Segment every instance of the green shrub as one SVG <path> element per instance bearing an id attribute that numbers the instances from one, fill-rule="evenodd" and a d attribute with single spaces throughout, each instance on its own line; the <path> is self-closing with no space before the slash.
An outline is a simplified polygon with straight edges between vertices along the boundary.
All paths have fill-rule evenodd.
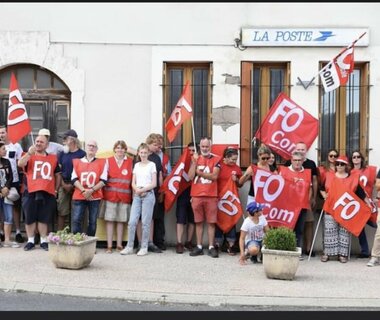
<path id="1" fill-rule="evenodd" d="M 263 240 L 263 244 L 264 244 L 266 249 L 278 250 L 291 251 L 296 251 L 296 237 L 295 232 L 288 228 L 284 227 L 275 228 L 271 229 L 268 232 L 267 231 Z"/>

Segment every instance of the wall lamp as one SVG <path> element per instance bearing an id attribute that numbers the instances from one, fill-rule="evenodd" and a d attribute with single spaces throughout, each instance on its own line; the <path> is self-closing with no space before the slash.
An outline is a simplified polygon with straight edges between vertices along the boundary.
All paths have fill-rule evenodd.
<path id="1" fill-rule="evenodd" d="M 239 50 L 243 51 L 247 49 L 248 48 L 242 45 L 241 35 L 240 37 L 240 32 L 238 32 L 235 34 L 234 43 L 234 48 L 238 48 Z"/>

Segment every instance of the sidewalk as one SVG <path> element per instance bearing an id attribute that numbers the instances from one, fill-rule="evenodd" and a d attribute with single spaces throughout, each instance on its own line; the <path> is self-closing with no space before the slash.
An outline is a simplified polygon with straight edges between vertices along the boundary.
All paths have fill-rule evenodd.
<path id="1" fill-rule="evenodd" d="M 252 264 L 249 260 L 246 266 L 239 266 L 238 256 L 229 256 L 225 253 L 221 253 L 219 258 L 208 257 L 206 249 L 204 256 L 190 257 L 188 251 L 181 255 L 176 253 L 172 247 L 160 254 L 152 253 L 142 257 L 134 255 L 123 256 L 118 253 L 106 254 L 104 249 L 98 248 L 95 256 L 89 267 L 79 270 L 56 269 L 50 261 L 47 253 L 37 246 L 34 250 L 26 252 L 22 248 L 0 248 L 0 290 L 22 291 L 100 298 L 114 298 L 136 301 L 201 304 L 213 306 L 224 305 L 287 306 L 304 306 L 368 308 L 380 307 L 380 267 L 366 267 L 367 259 L 352 258 L 347 264 L 342 264 L 337 261 L 320 262 L 319 256 L 300 262 L 296 277 L 293 281 L 267 279 L 262 264 Z"/>

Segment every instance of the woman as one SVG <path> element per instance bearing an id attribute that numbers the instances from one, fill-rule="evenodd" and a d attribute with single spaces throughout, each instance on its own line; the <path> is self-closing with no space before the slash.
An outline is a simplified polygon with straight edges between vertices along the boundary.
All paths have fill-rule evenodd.
<path id="1" fill-rule="evenodd" d="M 374 187 L 376 180 L 376 166 L 367 166 L 363 154 L 358 150 L 354 150 L 351 154 L 350 158 L 351 172 L 356 172 L 359 174 L 359 178 L 369 198 L 372 196 Z M 364 226 L 358 238 L 361 249 L 361 253 L 359 254 L 358 258 L 366 258 L 370 257 L 370 252 Z M 377 227 L 376 220 L 372 221 L 371 222 L 371 218 L 367 223 L 369 225 L 376 228 Z"/>
<path id="2" fill-rule="evenodd" d="M 273 172 L 277 172 L 278 171 L 275 155 L 272 151 L 270 154 L 270 158 L 268 159 L 268 163 L 271 171 Z"/>
<path id="3" fill-rule="evenodd" d="M 342 263 L 346 263 L 348 261 L 348 257 L 350 241 L 350 233 L 343 227 L 336 222 L 332 215 L 326 212 L 324 219 L 324 234 L 323 249 L 324 253 L 321 257 L 321 262 L 327 262 L 331 256 L 338 256 L 338 260 Z M 335 179 L 345 179 L 344 183 L 349 185 L 352 190 L 361 198 L 364 199 L 365 195 L 364 191 L 358 183 L 358 176 L 354 175 L 351 175 L 350 170 L 348 166 L 349 162 L 346 156 L 339 156 L 335 162 L 335 176 L 330 182 L 326 182 L 321 191 L 322 196 L 325 200 L 327 198 L 330 187 Z"/>
<path id="4" fill-rule="evenodd" d="M 142 227 L 142 236 L 141 247 L 137 254 L 139 256 L 143 256 L 148 254 L 148 244 L 150 232 L 150 227 L 153 214 L 153 210 L 155 202 L 155 196 L 153 191 L 157 184 L 157 172 L 155 163 L 148 160 L 149 148 L 146 143 L 141 143 L 138 148 L 137 153 L 138 151 L 139 162 L 136 163 L 133 169 L 132 186 L 133 194 L 133 198 L 131 210 L 131 214 L 128 227 L 128 241 L 126 247 L 119 254 L 125 255 L 133 253 L 133 249 L 137 224 L 141 215 Z"/>
<path id="5" fill-rule="evenodd" d="M 127 146 L 124 140 L 119 140 L 114 143 L 113 149 L 114 155 L 107 159 L 108 167 L 108 179 L 107 184 L 104 189 L 104 219 L 106 222 L 107 246 L 106 253 L 112 253 L 112 247 L 115 221 L 116 223 L 116 250 L 120 253 L 123 249 L 122 244 L 124 227 L 128 220 L 132 199 L 131 191 L 132 169 L 132 160 L 126 156 Z"/>
<path id="6" fill-rule="evenodd" d="M 240 167 L 236 164 L 238 157 L 238 150 L 234 148 L 227 147 L 223 153 L 223 160 L 221 164 L 220 170 L 217 182 L 218 184 L 218 191 L 219 195 L 231 178 L 240 188 L 239 179 L 242 175 L 242 171 Z M 227 242 L 227 252 L 229 255 L 233 255 L 237 254 L 232 250 L 232 248 L 236 241 L 236 230 L 234 225 L 231 230 L 223 234 L 223 232 L 216 224 L 215 231 L 215 246 L 218 250 L 223 244 L 225 235 Z"/>
<path id="7" fill-rule="evenodd" d="M 326 160 L 322 165 L 318 167 L 319 173 L 319 185 L 321 186 L 325 185 L 327 178 L 329 184 L 331 180 L 335 175 L 335 162 L 336 160 L 339 156 L 339 152 L 335 148 L 331 148 L 330 150 L 329 148 L 328 155 Z"/>

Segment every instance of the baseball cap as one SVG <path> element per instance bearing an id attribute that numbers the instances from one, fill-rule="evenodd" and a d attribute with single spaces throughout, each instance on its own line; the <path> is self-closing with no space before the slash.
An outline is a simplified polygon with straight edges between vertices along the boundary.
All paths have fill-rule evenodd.
<path id="1" fill-rule="evenodd" d="M 341 162 L 346 164 L 350 163 L 348 161 L 348 158 L 345 156 L 338 156 L 340 157 L 336 158 L 335 162 Z"/>
<path id="2" fill-rule="evenodd" d="M 45 128 L 43 128 L 39 130 L 38 135 L 50 136 L 50 130 Z"/>
<path id="3" fill-rule="evenodd" d="M 62 138 L 67 138 L 69 136 L 76 138 L 78 137 L 77 132 L 75 130 L 71 129 L 70 129 L 66 131 L 61 135 L 59 136 Z"/>
<path id="4" fill-rule="evenodd" d="M 265 204 L 261 204 L 256 202 L 257 201 L 252 201 L 247 205 L 246 210 L 250 215 L 252 215 L 257 212 L 263 210 L 263 209 L 265 206 Z"/>

